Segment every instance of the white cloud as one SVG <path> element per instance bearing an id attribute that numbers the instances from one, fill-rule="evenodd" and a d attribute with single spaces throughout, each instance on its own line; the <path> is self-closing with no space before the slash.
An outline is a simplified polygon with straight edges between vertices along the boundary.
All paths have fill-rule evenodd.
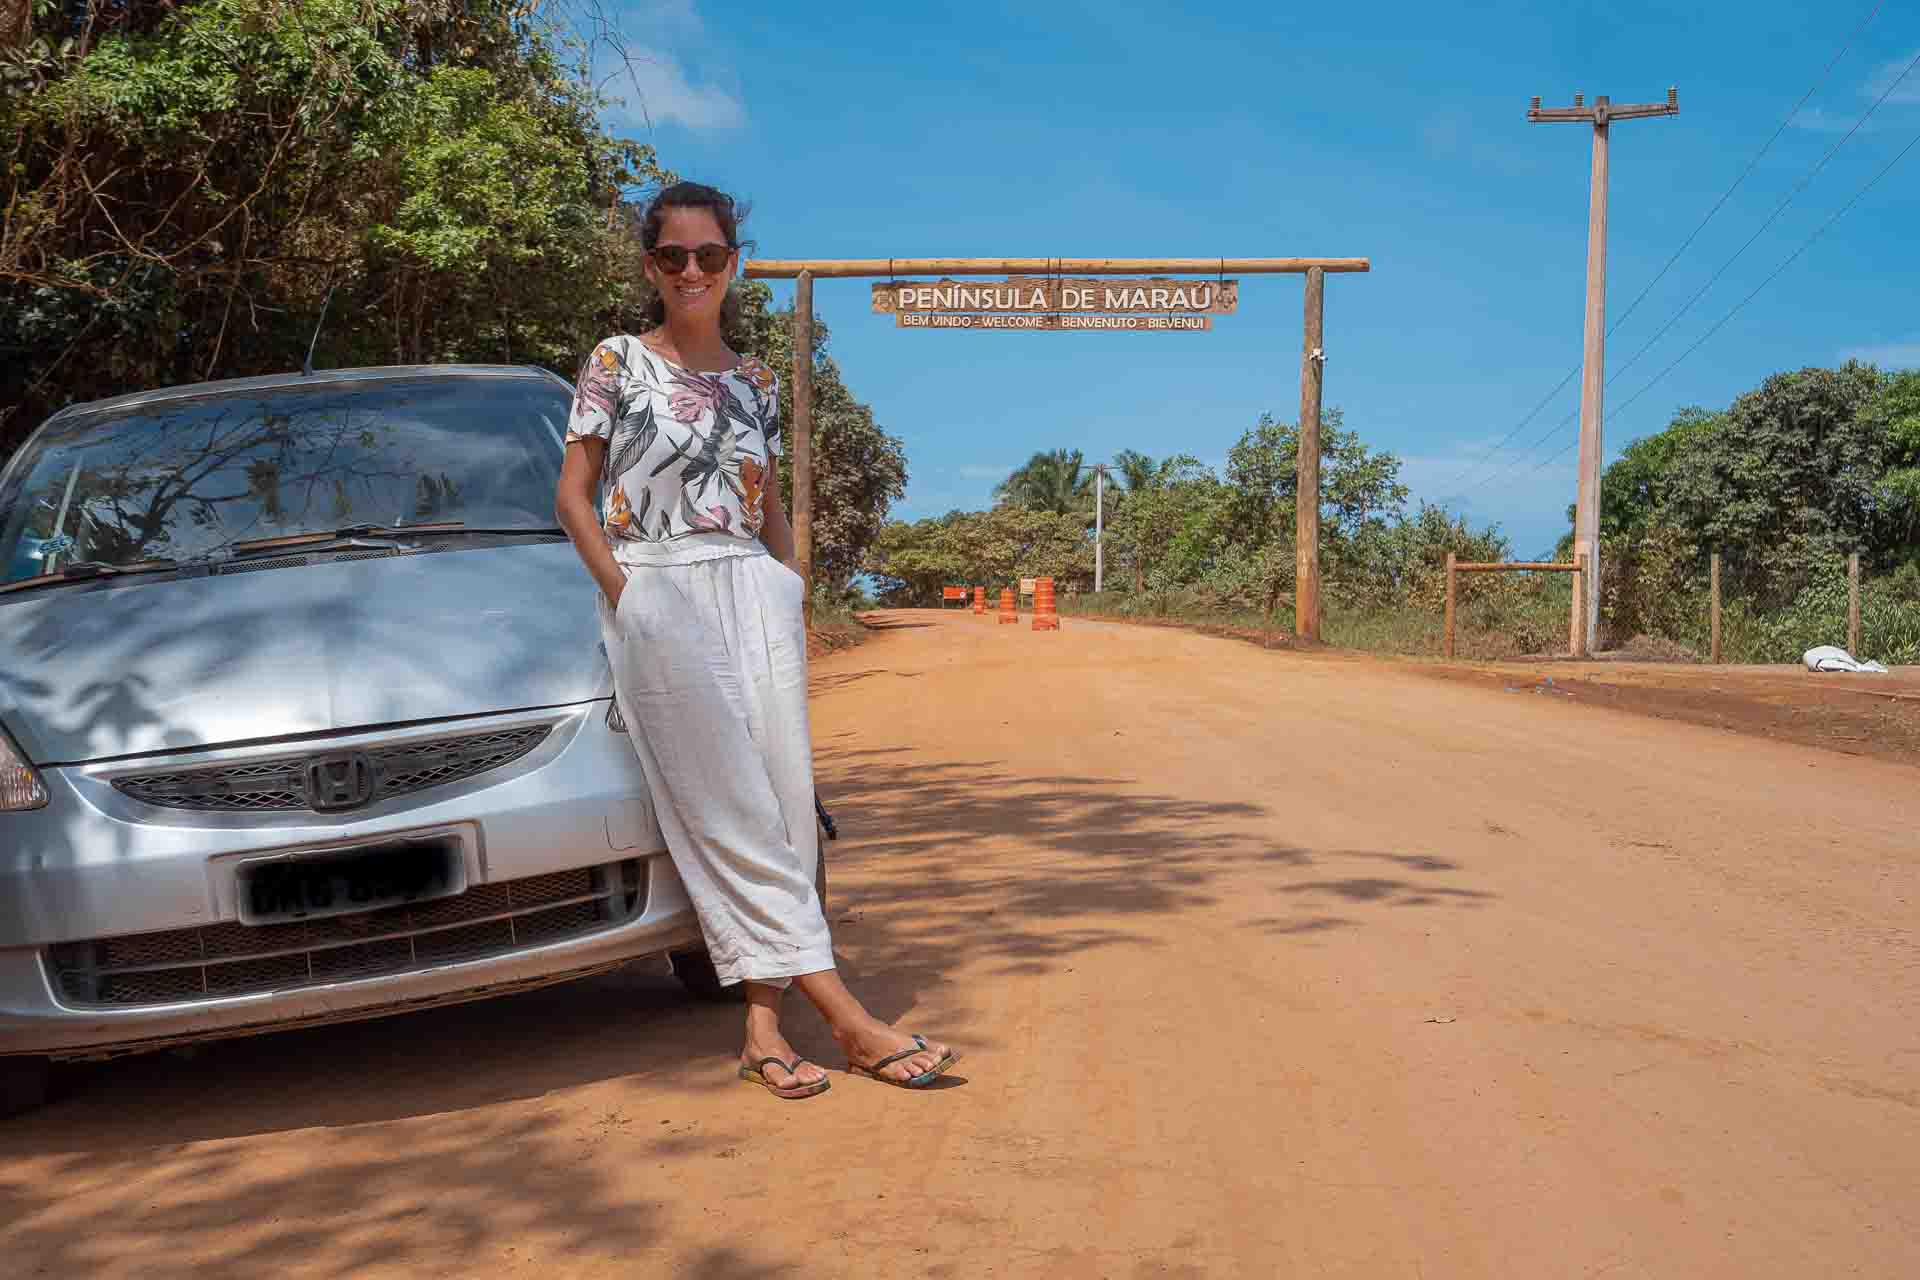
<path id="1" fill-rule="evenodd" d="M 1850 349 L 1843 353 L 1843 357 L 1873 364 L 1885 369 L 1903 369 L 1920 368 L 1920 339 L 1909 341 L 1863 346 Z"/>
<path id="2" fill-rule="evenodd" d="M 1881 67 L 1866 81 L 1862 88 L 1864 95 L 1876 100 L 1898 81 L 1898 85 L 1887 99 L 1887 104 L 1920 105 L 1920 69 L 1901 78 L 1920 56 L 1920 50 L 1892 60 Z"/>
<path id="3" fill-rule="evenodd" d="M 706 28 L 691 0 L 660 0 L 629 11 L 595 48 L 595 74 L 615 96 L 624 98 L 628 121 L 656 125 L 674 121 L 698 130 L 736 129 L 745 125 L 748 113 L 738 95 L 718 82 L 728 78 L 728 67 L 712 60 L 719 43 L 707 37 Z M 698 81 L 689 73 L 685 50 L 699 50 L 702 74 Z"/>
<path id="4" fill-rule="evenodd" d="M 1791 122 L 1796 129 L 1817 133 L 1843 135 L 1855 129 L 1860 117 L 1854 113 L 1837 114 L 1818 107 L 1798 113 Z M 1879 118 L 1877 115 L 1858 128 L 1861 134 L 1877 132 L 1879 128 Z"/>
<path id="5" fill-rule="evenodd" d="M 1917 51 L 1888 62 L 1877 68 L 1855 87 L 1856 97 L 1869 104 L 1879 103 L 1875 114 L 1859 127 L 1862 134 L 1875 133 L 1887 128 L 1903 127 L 1904 121 L 1887 119 L 1888 111 L 1897 107 L 1920 105 L 1920 67 L 1909 73 L 1920 53 Z M 1852 110 L 1835 113 L 1819 107 L 1796 114 L 1792 122 L 1795 128 L 1817 133 L 1843 134 L 1854 128 L 1860 116 Z"/>

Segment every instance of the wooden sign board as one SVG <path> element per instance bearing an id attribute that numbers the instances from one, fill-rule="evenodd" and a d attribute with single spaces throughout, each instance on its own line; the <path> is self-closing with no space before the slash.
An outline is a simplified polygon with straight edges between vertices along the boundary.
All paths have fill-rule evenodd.
<path id="1" fill-rule="evenodd" d="M 1077 332 L 1206 332 L 1212 328 L 1212 317 L 1203 315 L 1148 315 L 1004 314 L 932 314 L 908 312 L 896 314 L 896 327 L 923 330 Z"/>
<path id="2" fill-rule="evenodd" d="M 896 315 L 952 313 L 1022 315 L 1062 314 L 1087 316 L 1105 314 L 1218 315 L 1236 313 L 1238 280 L 1118 279 L 1072 279 L 1052 277 L 1015 277 L 1000 281 L 877 282 L 872 285 L 872 311 Z"/>
<path id="3" fill-rule="evenodd" d="M 1029 596 L 1035 594 L 1038 579 L 1030 577 L 1019 579 L 1019 590 L 1022 595 Z"/>

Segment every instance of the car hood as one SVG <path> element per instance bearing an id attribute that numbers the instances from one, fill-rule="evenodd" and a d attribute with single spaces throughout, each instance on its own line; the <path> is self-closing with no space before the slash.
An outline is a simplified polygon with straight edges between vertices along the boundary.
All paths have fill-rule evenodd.
<path id="1" fill-rule="evenodd" d="M 64 763 L 575 703 L 611 695 L 611 676 L 599 634 L 595 587 L 567 542 L 553 542 L 470 548 L 181 579 L 146 579 L 48 588 L 0 602 L 0 718 L 31 760 Z"/>

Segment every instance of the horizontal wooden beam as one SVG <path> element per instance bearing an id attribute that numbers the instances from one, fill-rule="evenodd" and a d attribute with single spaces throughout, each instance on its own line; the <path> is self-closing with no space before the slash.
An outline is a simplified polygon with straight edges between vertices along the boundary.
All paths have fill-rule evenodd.
<path id="1" fill-rule="evenodd" d="M 1452 567 L 1455 572 L 1535 571 L 1554 572 L 1579 572 L 1580 565 L 1573 563 L 1541 562 L 1456 562 Z"/>
<path id="2" fill-rule="evenodd" d="M 805 271 L 817 278 L 890 278 L 902 276 L 1021 275 L 1130 276 L 1154 273 L 1204 275 L 1249 274 L 1300 274 L 1314 268 L 1333 273 L 1360 273 L 1370 271 L 1369 258 L 1137 258 L 1118 259 L 1048 258 L 899 258 L 847 260 L 748 260 L 741 269 L 746 278 L 791 279 Z"/>

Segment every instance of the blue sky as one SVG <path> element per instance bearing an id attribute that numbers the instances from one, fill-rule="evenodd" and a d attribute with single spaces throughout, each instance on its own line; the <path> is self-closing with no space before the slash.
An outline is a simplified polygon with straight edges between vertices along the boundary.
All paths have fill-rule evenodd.
<path id="1" fill-rule="evenodd" d="M 1609 319 L 1616 320 L 1753 157 L 1874 6 L 1874 0 L 1815 6 L 1795 0 L 1685 6 L 1626 3 L 1341 5 L 1065 3 L 811 6 L 644 0 L 611 9 L 640 60 L 620 126 L 657 146 L 667 165 L 752 201 L 748 230 L 763 257 L 1060 256 L 1369 256 L 1372 274 L 1327 278 L 1325 398 L 1370 445 L 1399 454 L 1412 490 L 1505 529 L 1521 557 L 1550 549 L 1573 494 L 1577 376 L 1501 450 L 1490 451 L 1580 361 L 1591 131 L 1525 120 L 1529 96 L 1564 105 L 1576 91 L 1643 103 L 1679 86 L 1681 116 L 1624 123 L 1613 129 Z M 1622 367 L 1749 238 L 1803 176 L 1920 53 L 1920 9 L 1888 0 L 1732 198 L 1608 342 L 1607 456 L 1691 404 L 1719 407 L 1772 372 L 1859 357 L 1920 367 L 1919 147 L 1709 341 L 1626 404 L 1920 133 L 1920 68 L 1910 74 L 1709 292 L 1631 367 Z M 1036 450 L 1190 452 L 1214 464 L 1263 411 L 1297 416 L 1302 284 L 1298 276 L 1246 277 L 1239 311 L 1202 335 L 904 332 L 870 311 L 866 281 L 821 281 L 815 295 L 849 385 L 907 445 L 911 476 L 901 518 L 987 505 L 992 484 Z"/>

